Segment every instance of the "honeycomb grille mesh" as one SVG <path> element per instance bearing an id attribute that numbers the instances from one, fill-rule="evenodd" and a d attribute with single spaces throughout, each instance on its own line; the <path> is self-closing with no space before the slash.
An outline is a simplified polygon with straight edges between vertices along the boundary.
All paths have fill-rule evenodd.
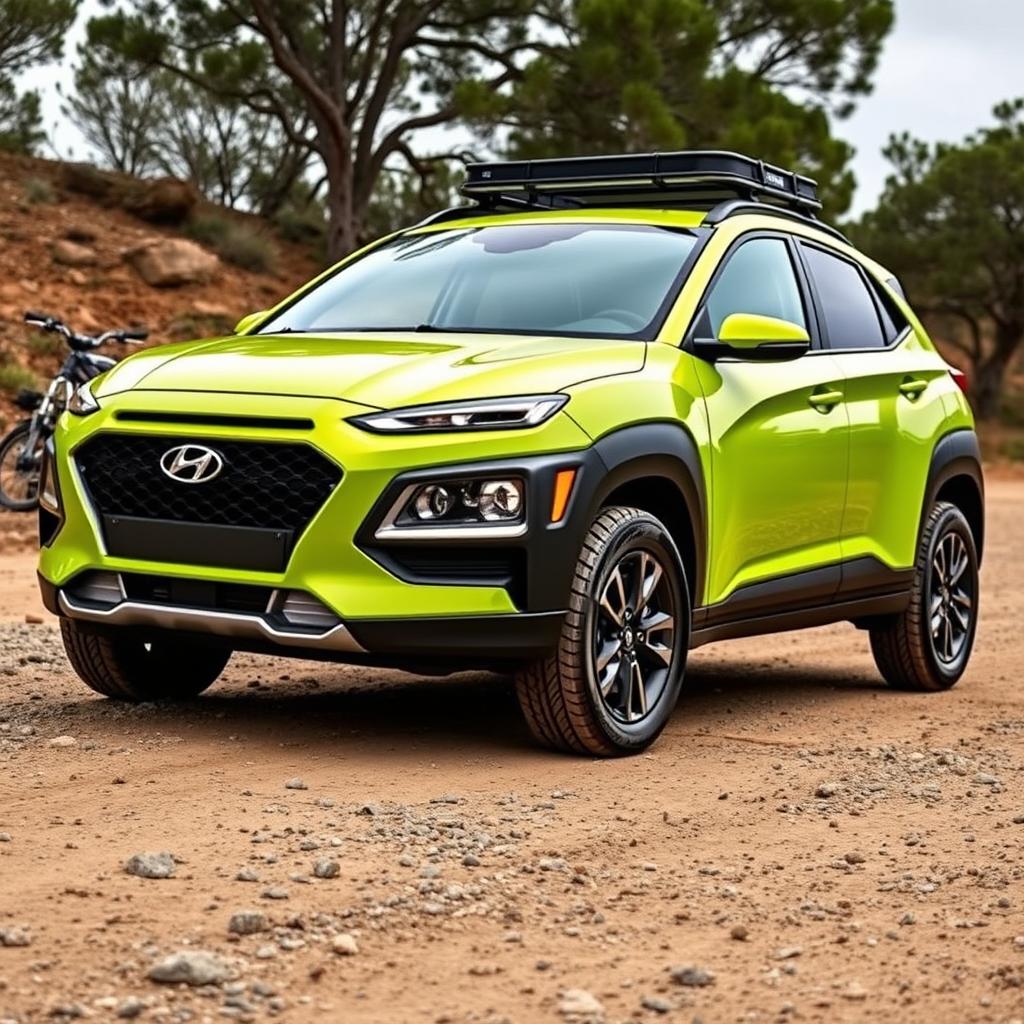
<path id="1" fill-rule="evenodd" d="M 299 534 L 311 520 L 341 478 L 341 469 L 307 444 L 243 441 L 186 437 L 97 434 L 76 453 L 76 463 L 95 506 L 101 514 L 233 526 L 290 530 Z M 220 476 L 196 485 L 172 480 L 161 470 L 160 459 L 170 449 L 183 444 L 205 445 L 219 453 L 225 464 Z"/>

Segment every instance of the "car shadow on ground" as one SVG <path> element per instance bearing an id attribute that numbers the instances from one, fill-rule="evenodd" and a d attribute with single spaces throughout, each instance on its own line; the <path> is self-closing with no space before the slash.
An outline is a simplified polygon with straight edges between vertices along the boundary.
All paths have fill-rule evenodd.
<path id="1" fill-rule="evenodd" d="M 343 742 L 379 745 L 382 752 L 412 745 L 444 755 L 445 751 L 471 752 L 525 750 L 533 746 L 519 712 L 511 677 L 477 672 L 442 678 L 417 677 L 393 671 L 358 669 L 329 665 L 289 663 L 286 680 L 258 670 L 283 665 L 249 660 L 230 669 L 226 678 L 198 699 L 182 704 L 118 705 L 117 718 L 133 722 L 142 730 L 176 731 L 185 736 L 216 738 L 244 734 L 247 740 L 284 745 L 331 745 Z M 853 671 L 797 666 L 752 666 L 748 661 L 719 659 L 693 663 L 669 731 L 756 727 L 767 713 L 796 715 L 823 701 L 856 699 L 856 691 L 870 692 L 885 688 L 877 676 L 865 668 Z M 110 715 L 111 705 L 104 700 L 61 701 L 61 716 L 99 723 Z"/>

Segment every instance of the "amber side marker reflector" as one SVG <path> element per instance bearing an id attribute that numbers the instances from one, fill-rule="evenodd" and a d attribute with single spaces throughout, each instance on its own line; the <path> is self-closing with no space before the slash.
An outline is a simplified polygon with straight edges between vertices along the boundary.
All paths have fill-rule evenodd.
<path id="1" fill-rule="evenodd" d="M 551 515 L 551 523 L 559 523 L 564 517 L 576 475 L 576 469 L 559 470 L 556 475 Z"/>

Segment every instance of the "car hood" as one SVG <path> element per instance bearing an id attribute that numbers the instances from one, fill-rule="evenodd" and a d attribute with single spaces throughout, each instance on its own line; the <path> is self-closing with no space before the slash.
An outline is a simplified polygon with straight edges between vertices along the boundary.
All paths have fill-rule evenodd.
<path id="1" fill-rule="evenodd" d="M 127 359 L 105 375 L 96 391 L 98 398 L 132 389 L 170 391 L 247 393 L 336 398 L 376 408 L 393 408 L 412 404 L 557 391 L 586 380 L 639 371 L 644 364 L 646 345 L 637 341 L 457 334 L 375 333 L 371 335 L 268 335 L 240 336 L 154 348 Z"/>

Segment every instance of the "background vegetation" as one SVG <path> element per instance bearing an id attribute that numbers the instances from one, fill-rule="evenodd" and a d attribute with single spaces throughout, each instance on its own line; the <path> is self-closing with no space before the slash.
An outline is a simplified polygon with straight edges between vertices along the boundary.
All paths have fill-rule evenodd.
<path id="1" fill-rule="evenodd" d="M 45 144 L 37 95 L 16 90 L 17 74 L 31 66 L 73 56 L 76 80 L 63 110 L 88 142 L 97 165 L 133 176 L 183 178 L 210 202 L 273 220 L 281 237 L 314 245 L 324 258 L 336 259 L 369 238 L 452 202 L 463 162 L 479 157 L 578 154 L 676 148 L 725 148 L 743 151 L 816 177 L 828 217 L 841 222 L 853 196 L 852 149 L 842 140 L 842 122 L 870 85 L 893 19 L 893 0 L 417 0 L 107 0 L 86 26 L 86 41 L 75 55 L 61 54 L 82 0 L 0 0 L 0 149 L 38 153 Z M 1006 382 L 1024 341 L 1024 104 L 1011 98 L 970 138 L 930 147 L 904 134 L 889 141 L 892 175 L 876 209 L 847 227 L 856 241 L 901 276 L 911 299 L 954 359 L 970 371 L 975 409 L 986 419 L 1009 414 Z M 238 265 L 267 270 L 275 256 L 265 238 L 208 217 L 194 221 L 189 231 Z M 26 187 L 32 202 L 46 202 L 42 189 Z"/>

